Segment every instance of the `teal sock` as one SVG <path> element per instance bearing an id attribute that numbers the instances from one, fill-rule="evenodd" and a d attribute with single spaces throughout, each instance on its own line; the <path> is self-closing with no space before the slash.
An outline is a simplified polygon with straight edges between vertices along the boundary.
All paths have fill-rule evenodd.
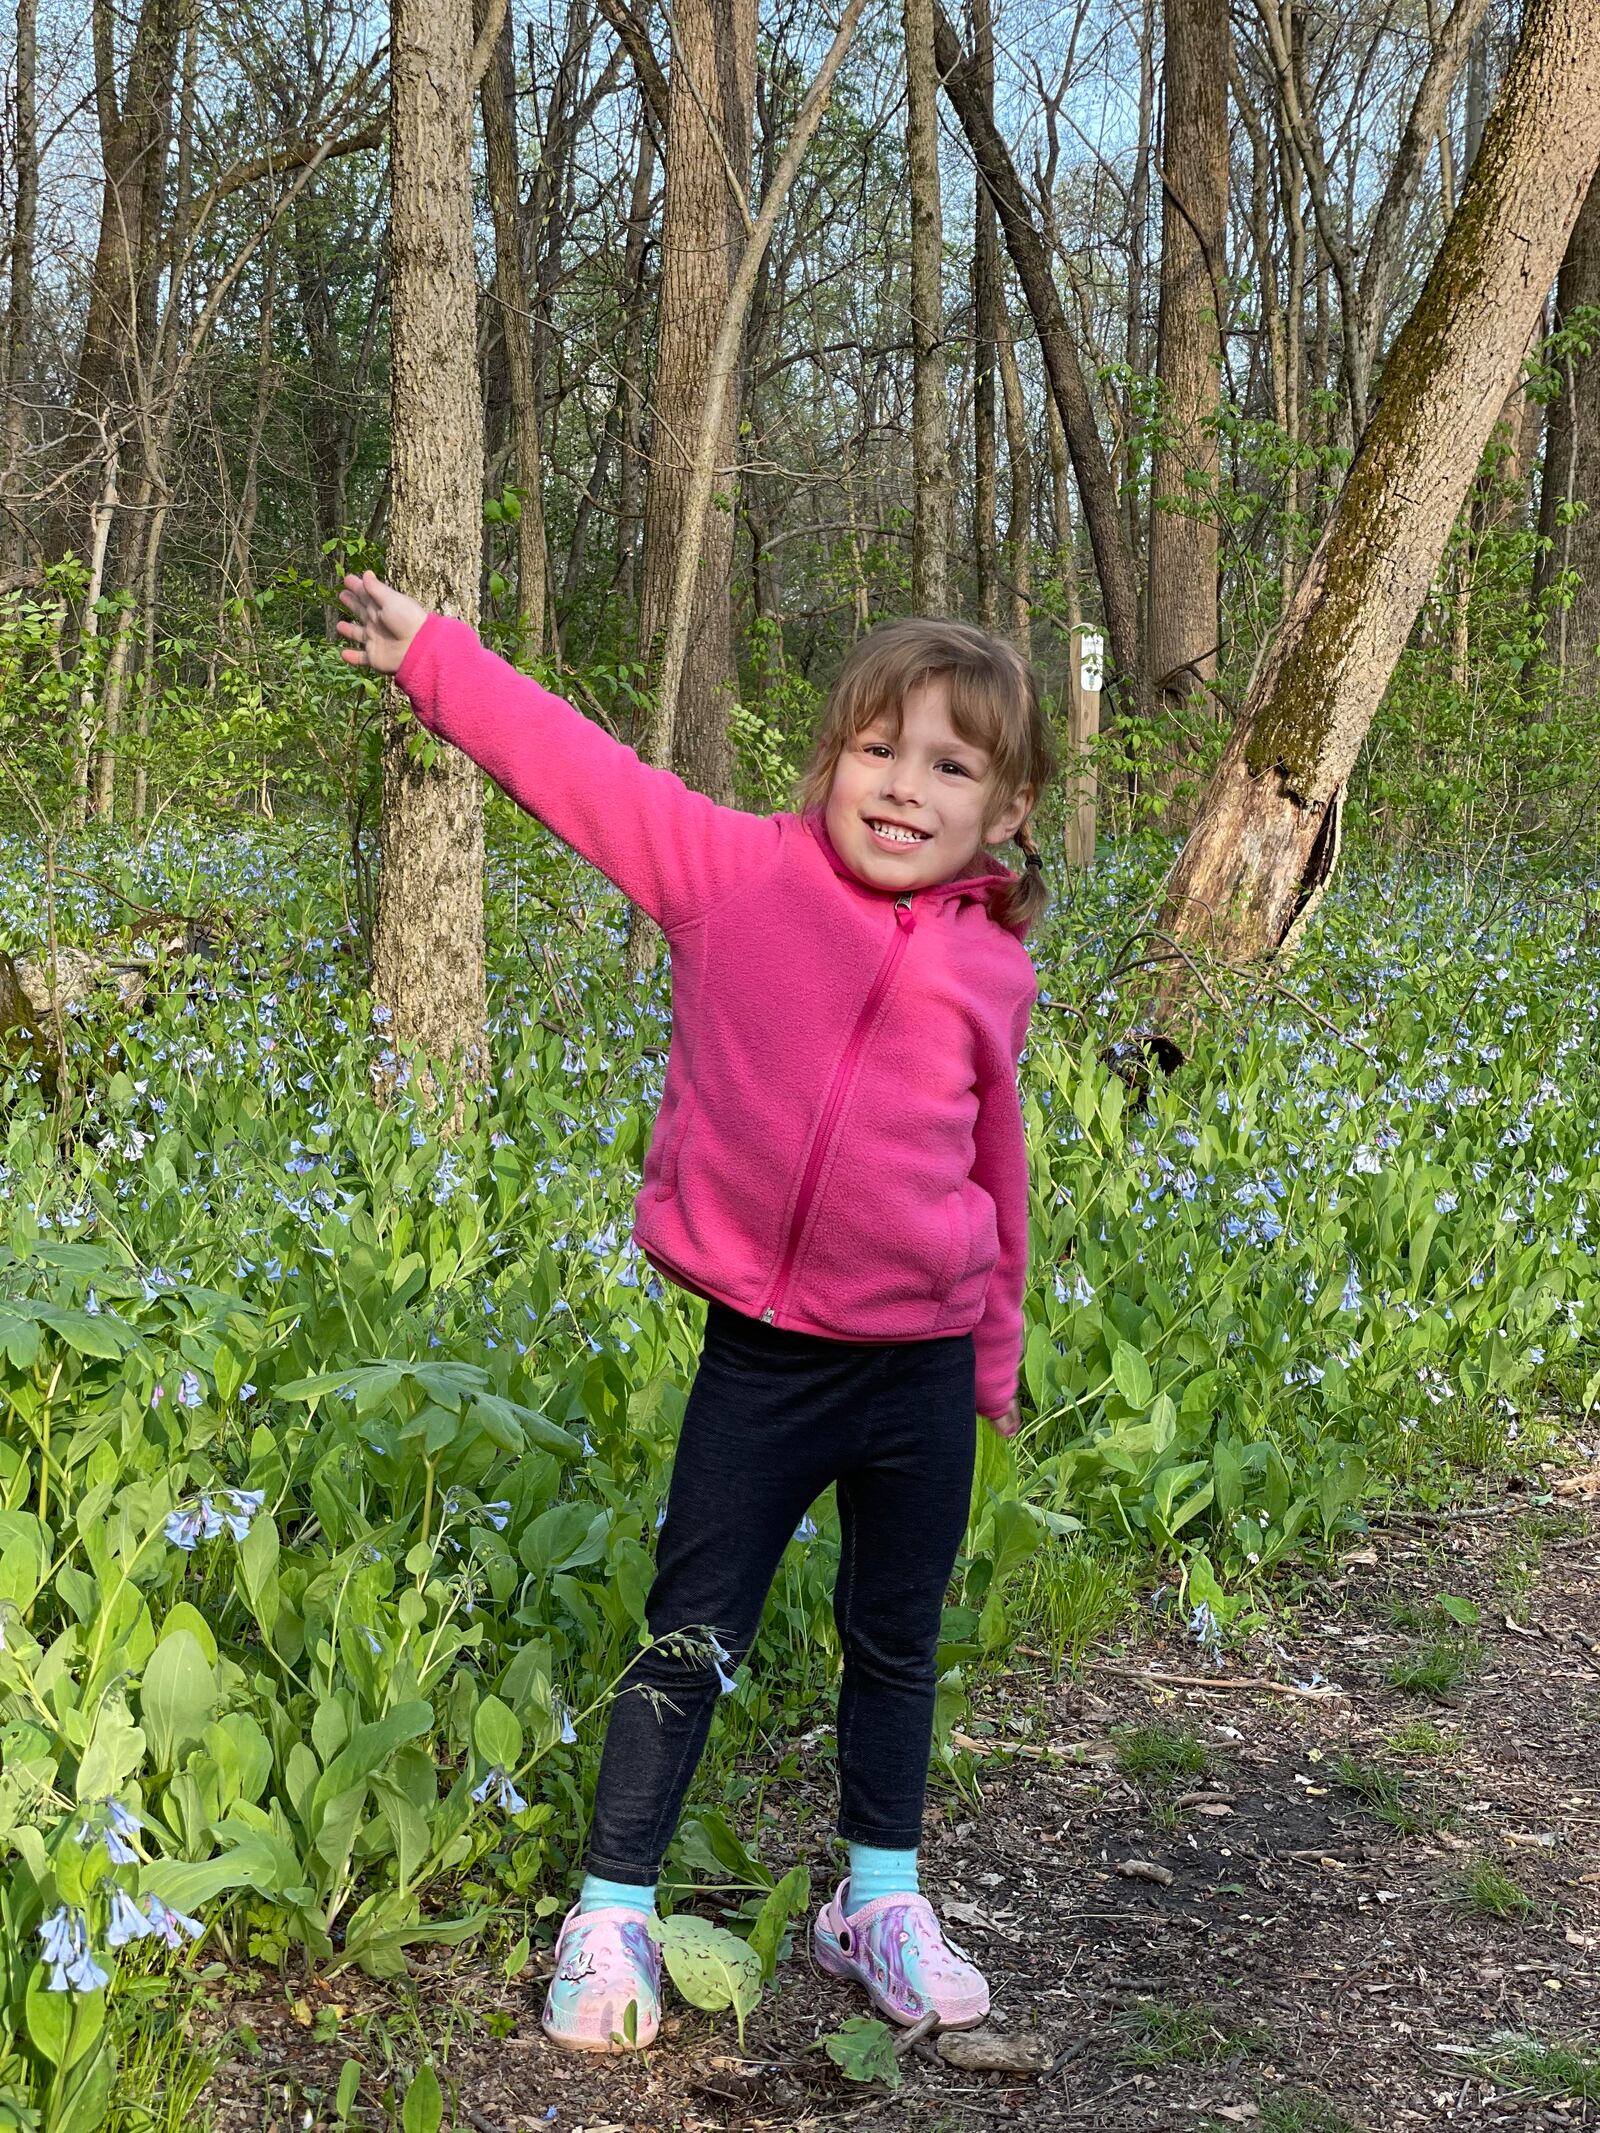
<path id="1" fill-rule="evenodd" d="M 915 1895 L 919 1893 L 917 1849 L 890 1849 L 851 1842 L 849 1846 L 849 1878 L 845 1905 L 846 1915 L 852 1915 L 866 1904 L 883 1897 L 894 1895 Z"/>
<path id="2" fill-rule="evenodd" d="M 656 1908 L 656 1888 L 654 1884 L 648 1885 L 624 1883 L 587 1873 L 580 1889 L 579 1902 L 580 1913 L 608 1907 L 622 1907 L 653 1915 Z"/>

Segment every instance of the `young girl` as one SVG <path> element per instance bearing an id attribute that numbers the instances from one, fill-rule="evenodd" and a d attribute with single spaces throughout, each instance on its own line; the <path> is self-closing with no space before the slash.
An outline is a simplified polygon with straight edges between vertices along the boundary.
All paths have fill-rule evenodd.
<path id="1" fill-rule="evenodd" d="M 813 1948 L 824 1970 L 858 1980 L 890 2021 L 971 2025 L 988 2013 L 988 1988 L 919 1894 L 917 1860 L 933 1722 L 941 1608 L 968 1517 L 977 1412 L 1014 1433 L 1027 1239 L 1027 1170 L 1016 1070 L 1037 985 L 1022 936 L 1046 900 L 1039 859 L 1025 826 L 1053 765 L 1030 668 L 1009 646 L 961 624 L 909 619 L 878 628 L 850 652 L 827 704 L 796 812 L 763 818 L 717 805 L 634 753 L 485 649 L 467 626 L 422 608 L 370 573 L 344 580 L 346 659 L 396 677 L 424 726 L 452 742 L 659 923 L 671 948 L 674 1022 L 665 1089 L 637 1200 L 635 1239 L 662 1275 L 708 1301 L 703 1352 L 685 1413 L 647 1611 L 650 1636 L 609 1716 L 581 1895 L 564 1924 L 542 2026 L 559 2044 L 604 2051 L 649 2044 L 659 2027 L 660 1953 L 647 1931 L 660 1866 L 704 1746 L 721 1676 L 747 1653 L 784 1548 L 814 1499 L 835 1484 L 842 1544 L 834 1604 L 844 1661 L 838 1711 L 839 1821 L 850 1872 L 814 1923 Z M 1019 877 L 986 850 L 1014 838 L 1026 857 Z"/>

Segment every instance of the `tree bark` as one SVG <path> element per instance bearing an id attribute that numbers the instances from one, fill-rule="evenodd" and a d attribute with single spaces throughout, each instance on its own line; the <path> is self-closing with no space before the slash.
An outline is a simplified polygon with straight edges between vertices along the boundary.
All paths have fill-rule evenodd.
<path id="1" fill-rule="evenodd" d="M 148 296 L 157 248 L 154 221 L 164 186 L 180 22 L 179 0 L 142 0 L 124 84 L 119 89 L 115 45 L 115 11 L 110 0 L 92 0 L 91 18 L 96 106 L 103 163 L 99 230 L 90 281 L 88 310 L 75 387 L 76 434 L 110 408 L 130 402 L 136 395 L 135 357 L 148 338 L 148 320 L 140 314 Z"/>
<path id="2" fill-rule="evenodd" d="M 8 521 L 0 546 L 0 588 L 18 582 L 25 574 L 30 541 L 20 493 L 20 473 L 26 453 L 28 425 L 28 335 L 32 324 L 34 255 L 37 225 L 38 177 L 37 103 L 37 0 L 17 0 L 14 102 L 14 200 L 5 345 L 6 414 L 3 469 L 0 473 L 0 493 L 5 499 Z"/>
<path id="3" fill-rule="evenodd" d="M 1581 337 L 1587 352 L 1573 351 L 1562 363 L 1561 389 L 1548 408 L 1545 461 L 1540 500 L 1539 533 L 1544 543 L 1535 570 L 1535 594 L 1543 597 L 1564 574 L 1574 573 L 1578 581 L 1570 607 L 1554 612 L 1545 626 L 1546 651 L 1564 678 L 1577 691 L 1588 694 L 1600 686 L 1600 450 L 1600 331 L 1591 326 Z M 1580 307 L 1600 306 L 1600 184 L 1591 185 L 1562 261 L 1556 291 L 1556 325 L 1558 332 Z"/>
<path id="4" fill-rule="evenodd" d="M 1031 527 L 1033 483 L 1033 466 L 1021 379 L 1010 320 L 1003 305 L 996 347 L 1002 383 L 1009 472 L 1009 509 L 1004 557 L 1010 600 L 1011 635 L 1024 656 L 1029 656 L 1031 645 L 1032 585 Z"/>
<path id="5" fill-rule="evenodd" d="M 494 231 L 494 290 L 508 374 L 515 484 L 521 508 L 517 526 L 517 607 L 522 654 L 536 658 L 545 648 L 547 608 L 546 549 L 542 488 L 542 452 L 520 205 L 513 24 L 507 8 L 481 88 L 488 187 Z"/>
<path id="6" fill-rule="evenodd" d="M 1230 35 L 1227 0 L 1167 0 L 1164 49 L 1163 210 L 1157 369 L 1162 393 L 1160 439 L 1153 470 L 1147 600 L 1150 671 L 1160 701 L 1174 706 L 1215 678 L 1219 635 L 1217 584 L 1218 528 L 1212 502 L 1220 470 L 1217 427 L 1221 390 L 1223 284 L 1229 185 L 1227 99 Z"/>
<path id="7" fill-rule="evenodd" d="M 618 395 L 621 408 L 616 567 L 613 584 L 621 592 L 632 618 L 638 606 L 638 569 L 645 467 L 644 438 L 645 387 L 644 366 L 644 332 L 647 295 L 645 263 L 655 166 L 655 142 L 648 121 L 641 115 L 634 177 L 624 251 L 623 287 L 624 317 Z"/>
<path id="8" fill-rule="evenodd" d="M 935 0 L 936 55 L 941 79 L 993 201 L 1040 343 L 1050 389 L 1060 414 L 1079 487 L 1080 502 L 1095 563 L 1117 681 L 1135 709 L 1146 701 L 1134 562 L 1119 515 L 1117 487 L 1100 433 L 1090 392 L 1066 321 L 1047 253 L 1009 151 L 984 105 L 979 82 L 947 18 Z"/>
<path id="9" fill-rule="evenodd" d="M 472 228 L 471 93 L 466 72 L 473 43 L 471 0 L 394 0 L 391 19 L 392 507 L 387 568 L 396 585 L 429 607 L 477 622 L 481 554 L 482 415 L 476 351 L 476 278 Z M 461 1058 L 472 1073 L 487 1069 L 483 911 L 483 798 L 480 774 L 467 757 L 442 744 L 431 766 L 397 689 L 389 688 L 385 704 L 381 870 L 374 939 L 374 992 L 391 1016 L 388 1033 L 397 1053 L 416 1047 L 433 1059 Z"/>
<path id="10" fill-rule="evenodd" d="M 717 469 L 717 441 L 724 431 L 727 407 L 735 400 L 741 344 L 762 260 L 802 159 L 826 109 L 834 77 L 852 38 L 866 0 L 846 0 L 837 30 L 803 104 L 782 159 L 766 190 L 760 215 L 753 223 L 717 325 L 689 454 L 689 475 L 679 533 L 679 556 L 663 634 L 655 714 L 645 757 L 660 768 L 674 760 L 674 726 L 689 664 L 698 573 L 696 562 L 706 542 Z M 630 976 L 648 965 L 655 936 L 642 912 L 633 911 L 626 961 Z"/>
<path id="11" fill-rule="evenodd" d="M 755 0 L 681 0 L 675 10 L 658 325 L 653 447 L 646 490 L 640 627 L 651 685 L 658 679 L 693 468 L 693 446 L 718 329 L 725 312 L 743 240 L 752 146 L 756 21 Z M 687 653 L 673 727 L 673 766 L 691 784 L 723 803 L 732 799 L 732 758 L 727 724 L 734 688 L 731 599 L 738 390 L 725 397 L 711 453 L 729 506 L 711 514 L 700 549 Z M 732 197 L 730 173 L 742 197 Z"/>
<path id="12" fill-rule="evenodd" d="M 1381 396 L 1329 525 L 1298 587 L 1278 640 L 1258 667 L 1246 703 L 1167 888 L 1160 928 L 1181 946 L 1202 944 L 1231 960 L 1250 962 L 1284 947 L 1313 903 L 1337 851 L 1339 803 L 1357 754 L 1435 572 L 1600 159 L 1600 11 L 1571 9 L 1566 0 L 1529 0 L 1524 32 L 1463 197 L 1420 298 L 1386 362 Z M 1193 982 L 1187 964 L 1172 963 L 1161 987 L 1161 1011 L 1171 1013 Z"/>
<path id="13" fill-rule="evenodd" d="M 998 627 L 997 522 L 998 497 L 997 452 L 996 350 L 999 327 L 1000 283 L 998 229 L 993 204 L 980 172 L 975 187 L 975 237 L 972 273 L 974 331 L 973 348 L 973 545 L 978 613 L 981 625 L 991 631 Z M 979 89 L 992 122 L 993 113 L 993 39 L 990 0 L 971 0 L 973 63 Z"/>
<path id="14" fill-rule="evenodd" d="M 938 163 L 937 81 L 933 0 L 902 0 L 907 76 L 907 154 L 910 219 L 910 276 L 913 395 L 912 434 L 913 526 L 911 603 L 919 614 L 937 616 L 947 613 L 952 486 L 949 455 L 949 410 L 945 363 L 942 291 L 942 216 Z"/>

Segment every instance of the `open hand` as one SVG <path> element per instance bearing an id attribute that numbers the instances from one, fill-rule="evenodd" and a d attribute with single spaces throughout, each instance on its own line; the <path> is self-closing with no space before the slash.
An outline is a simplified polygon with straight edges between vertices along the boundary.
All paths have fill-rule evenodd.
<path id="1" fill-rule="evenodd" d="M 1002 1415 L 986 1417 L 1001 1436 L 1009 1439 L 1015 1436 L 1020 1429 L 1022 1422 L 1019 1396 L 1014 1398 Z"/>
<path id="2" fill-rule="evenodd" d="M 349 614 L 339 619 L 336 630 L 347 642 L 341 646 L 341 657 L 348 663 L 387 675 L 395 675 L 428 612 L 417 602 L 369 572 L 345 575 L 339 597 Z"/>

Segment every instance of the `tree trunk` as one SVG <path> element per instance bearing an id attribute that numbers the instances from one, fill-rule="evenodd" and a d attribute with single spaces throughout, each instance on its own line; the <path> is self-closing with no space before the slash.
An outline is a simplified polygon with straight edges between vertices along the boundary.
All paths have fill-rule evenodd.
<path id="1" fill-rule="evenodd" d="M 643 421 L 645 405 L 644 332 L 647 291 L 644 268 L 655 167 L 655 142 L 648 121 L 641 112 L 636 163 L 624 252 L 624 321 L 618 393 L 622 411 L 618 492 L 618 552 L 613 585 L 622 593 L 631 619 L 636 613 L 638 601 L 638 555 L 642 524 L 641 504 L 645 467 Z"/>
<path id="2" fill-rule="evenodd" d="M 99 229 L 90 281 L 88 310 L 74 393 L 75 422 L 69 427 L 69 444 L 79 444 L 94 424 L 132 403 L 138 393 L 137 354 L 148 342 L 148 320 L 140 314 L 151 288 L 158 233 L 154 225 L 164 186 L 180 22 L 179 0 L 142 0 L 125 79 L 119 93 L 115 44 L 115 10 L 110 0 L 92 0 L 91 18 L 97 114 L 103 165 Z"/>
<path id="3" fill-rule="evenodd" d="M 973 448 L 974 452 L 973 543 L 978 613 L 981 626 L 992 631 L 998 627 L 997 522 L 998 503 L 995 363 L 999 323 L 1000 285 L 998 230 L 993 205 L 980 172 L 975 187 L 975 238 L 972 274 L 974 329 L 973 354 Z M 990 0 L 971 0 L 974 73 L 991 120 L 993 113 L 993 42 Z"/>
<path id="4" fill-rule="evenodd" d="M 495 245 L 494 290 L 508 373 L 515 485 L 522 509 L 517 524 L 517 607 L 523 655 L 536 658 L 545 646 L 547 605 L 545 530 L 542 495 L 542 455 L 520 208 L 513 26 L 508 6 L 481 89 L 487 172 Z"/>
<path id="5" fill-rule="evenodd" d="M 1119 515 L 1117 489 L 1075 345 L 1067 327 L 1049 258 L 1009 151 L 987 111 L 975 73 L 942 9 L 935 3 L 936 54 L 941 79 L 999 215 L 1006 242 L 1041 345 L 1049 386 L 1061 417 L 1078 482 L 1080 502 L 1095 563 L 1117 679 L 1134 708 L 1144 704 L 1146 693 L 1133 559 Z"/>
<path id="6" fill-rule="evenodd" d="M 0 551 L 0 589 L 18 582 L 25 576 L 30 542 L 19 489 L 27 442 L 29 369 L 28 336 L 32 324 L 34 252 L 36 239 L 38 187 L 36 0 L 17 0 L 14 108 L 15 194 L 11 243 L 5 350 L 6 417 L 3 464 L 0 468 L 0 489 L 9 504 L 8 524 Z"/>
<path id="7" fill-rule="evenodd" d="M 1031 529 L 1033 468 L 1019 366 L 1009 317 L 1002 305 L 997 350 L 1003 392 L 1010 490 L 1005 559 L 1009 594 L 1011 635 L 1024 656 L 1030 656 L 1032 604 Z"/>
<path id="8" fill-rule="evenodd" d="M 1219 636 L 1217 588 L 1218 528 L 1211 501 L 1220 472 L 1216 419 L 1220 408 L 1222 299 L 1228 196 L 1227 80 L 1230 37 L 1227 0 L 1167 0 L 1164 49 L 1163 210 L 1157 364 L 1162 396 L 1161 442 L 1153 472 L 1147 601 L 1150 669 L 1159 701 L 1174 705 L 1215 678 Z"/>
<path id="9" fill-rule="evenodd" d="M 907 79 L 907 157 L 910 204 L 911 329 L 913 376 L 912 451 L 913 510 L 911 599 L 916 613 L 935 616 L 947 613 L 952 484 L 949 457 L 949 417 L 942 306 L 942 217 L 938 164 L 938 129 L 933 0 L 903 0 Z"/>
<path id="10" fill-rule="evenodd" d="M 391 33 L 392 459 L 393 498 L 387 569 L 396 584 L 426 605 L 477 622 L 481 551 L 482 416 L 476 349 L 476 280 L 472 224 L 471 99 L 467 71 L 473 40 L 471 0 L 393 0 Z M 475 765 L 445 744 L 429 766 L 416 724 L 391 686 L 385 705 L 380 882 L 374 939 L 374 992 L 391 1016 L 387 1034 L 397 1053 L 414 1047 L 441 1061 L 459 1054 L 474 1073 L 486 1072 L 482 783 Z"/>
<path id="11" fill-rule="evenodd" d="M 641 635 L 652 684 L 658 676 L 692 472 L 692 451 L 712 353 L 743 243 L 743 214 L 730 192 L 729 171 L 742 189 L 748 188 L 752 149 L 756 0 L 683 0 L 675 9 L 658 325 L 653 444 L 645 500 Z M 712 512 L 701 544 L 685 667 L 674 720 L 672 765 L 691 784 L 723 803 L 732 799 L 732 763 L 728 719 L 735 685 L 732 642 L 731 577 L 735 513 L 732 507 L 740 394 L 728 393 L 713 446 L 715 470 L 728 504 Z"/>
<path id="12" fill-rule="evenodd" d="M 1168 885 L 1161 926 L 1178 944 L 1200 945 L 1246 963 L 1281 948 L 1317 894 L 1337 851 L 1339 803 L 1357 754 L 1432 580 L 1600 158 L 1600 11 L 1572 9 L 1565 0 L 1529 0 L 1523 35 L 1468 184 L 1421 296 L 1386 362 L 1380 399 L 1327 529 L 1299 585 L 1279 638 L 1258 669 L 1236 728 Z M 1187 966 L 1174 962 L 1161 989 L 1163 1010 L 1173 1010 L 1192 982 Z"/>
<path id="13" fill-rule="evenodd" d="M 1592 327 L 1582 337 L 1588 353 L 1573 352 L 1564 359 L 1560 393 L 1549 405 L 1544 472 L 1540 498 L 1539 533 L 1546 544 L 1536 564 L 1535 592 L 1542 597 L 1560 577 L 1572 572 L 1578 580 L 1571 605 L 1550 615 L 1545 632 L 1547 654 L 1572 688 L 1586 694 L 1600 688 L 1600 666 L 1596 649 L 1600 636 L 1600 387 L 1600 335 Z M 1558 332 L 1579 307 L 1600 306 L 1600 184 L 1590 187 L 1561 264 L 1556 294 L 1556 325 Z M 1584 506 L 1580 516 L 1572 516 L 1573 506 Z"/>

